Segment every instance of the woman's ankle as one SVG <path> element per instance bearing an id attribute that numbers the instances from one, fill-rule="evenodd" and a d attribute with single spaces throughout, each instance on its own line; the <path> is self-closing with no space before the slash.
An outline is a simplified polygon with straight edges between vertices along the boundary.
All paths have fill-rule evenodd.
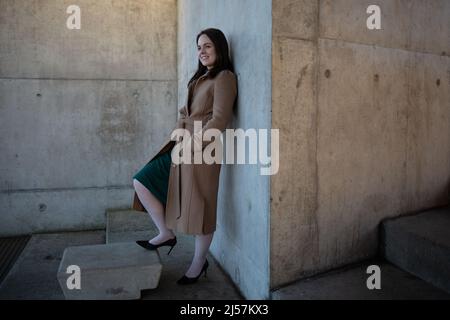
<path id="1" fill-rule="evenodd" d="M 168 231 L 160 232 L 159 236 L 162 238 L 174 238 L 175 236 L 175 234 L 171 231 L 170 230 Z"/>

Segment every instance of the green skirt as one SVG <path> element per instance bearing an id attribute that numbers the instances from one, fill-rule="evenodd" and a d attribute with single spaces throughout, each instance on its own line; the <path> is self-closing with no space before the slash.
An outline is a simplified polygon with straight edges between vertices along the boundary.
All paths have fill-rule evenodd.
<path id="1" fill-rule="evenodd" d="M 165 209 L 166 206 L 168 187 L 169 176 L 170 172 L 171 158 L 171 154 L 170 150 L 159 155 L 152 160 L 147 163 L 144 167 L 132 177 L 140 182 L 159 200 L 160 200 Z"/>

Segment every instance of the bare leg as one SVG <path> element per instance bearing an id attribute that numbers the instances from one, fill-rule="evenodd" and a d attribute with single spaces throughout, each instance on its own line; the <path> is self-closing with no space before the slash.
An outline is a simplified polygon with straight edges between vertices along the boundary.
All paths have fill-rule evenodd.
<path id="1" fill-rule="evenodd" d="M 152 219 L 159 231 L 159 235 L 148 241 L 152 244 L 159 244 L 165 241 L 175 237 L 173 231 L 167 228 L 165 222 L 164 208 L 161 202 L 141 183 L 137 180 L 133 178 L 133 184 L 137 195 L 142 204 Z"/>
<path id="2" fill-rule="evenodd" d="M 195 251 L 194 258 L 189 269 L 188 270 L 185 275 L 190 278 L 198 276 L 205 262 L 208 251 L 213 238 L 214 232 L 213 233 L 204 235 L 195 235 Z"/>

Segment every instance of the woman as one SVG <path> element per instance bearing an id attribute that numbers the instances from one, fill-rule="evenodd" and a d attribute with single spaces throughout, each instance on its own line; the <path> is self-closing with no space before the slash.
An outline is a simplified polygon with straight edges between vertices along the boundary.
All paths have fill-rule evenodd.
<path id="1" fill-rule="evenodd" d="M 195 283 L 201 275 L 207 271 L 208 265 L 206 258 L 216 227 L 217 196 L 221 163 L 207 164 L 203 162 L 200 164 L 174 163 L 170 153 L 176 143 L 168 138 L 159 151 L 133 178 L 133 184 L 135 189 L 133 207 L 136 210 L 148 212 L 159 230 L 159 235 L 149 240 L 137 241 L 138 244 L 147 249 L 154 250 L 162 246 L 170 246 L 169 254 L 177 242 L 174 231 L 195 235 L 195 254 L 189 269 L 176 283 L 181 284 Z M 201 121 L 202 129 L 193 136 L 194 143 L 199 143 L 203 150 L 208 143 L 197 139 L 208 129 L 217 129 L 223 132 L 232 118 L 233 109 L 237 95 L 237 86 L 233 67 L 230 60 L 227 41 L 223 33 L 217 29 L 210 28 L 200 32 L 196 37 L 198 58 L 198 69 L 188 83 L 188 94 L 186 103 L 179 111 L 181 116 L 177 123 L 176 128 L 189 130 L 191 137 L 194 133 L 194 121 Z"/>

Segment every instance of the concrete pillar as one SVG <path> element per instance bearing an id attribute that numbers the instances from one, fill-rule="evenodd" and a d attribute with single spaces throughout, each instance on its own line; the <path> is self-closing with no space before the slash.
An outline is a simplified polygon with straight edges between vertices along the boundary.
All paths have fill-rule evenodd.
<path id="1" fill-rule="evenodd" d="M 305 271 L 315 269 L 319 255 L 317 209 L 318 205 L 317 192 L 318 187 L 317 170 L 317 102 L 318 96 L 317 87 L 318 51 L 317 47 L 318 27 L 318 1 L 273 1 L 272 15 L 273 19 L 272 52 L 272 128 L 280 129 L 280 168 L 278 174 L 271 176 L 270 201 L 270 232 L 271 236 L 270 259 L 271 289 L 291 281 L 303 275 Z"/>
<path id="2" fill-rule="evenodd" d="M 270 129 L 271 91 L 271 1 L 265 0 L 214 0 L 179 0 L 178 5 L 178 43 L 179 101 L 184 101 L 187 93 L 187 84 L 197 67 L 196 45 L 196 35 L 203 29 L 210 27 L 221 29 L 228 39 L 237 76 L 239 93 L 236 111 L 230 128 L 239 128 Z M 260 175 L 260 164 L 256 165 L 222 165 L 219 190 L 217 228 L 212 245 L 211 251 L 244 295 L 250 299 L 269 298 L 269 187 L 270 177 Z"/>

